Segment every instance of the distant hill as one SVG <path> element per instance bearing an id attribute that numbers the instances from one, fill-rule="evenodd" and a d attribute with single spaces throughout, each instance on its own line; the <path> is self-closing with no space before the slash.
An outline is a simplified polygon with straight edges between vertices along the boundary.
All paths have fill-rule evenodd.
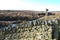
<path id="1" fill-rule="evenodd" d="M 0 10 L 0 20 L 2 21 L 7 20 L 5 21 L 10 20 L 8 21 L 15 20 L 19 20 L 17 19 L 24 20 L 31 20 L 43 17 L 45 14 L 45 12 L 43 11 L 37 11 L 25 10 Z M 52 15 L 54 13 L 49 12 L 48 16 L 49 15 Z"/>

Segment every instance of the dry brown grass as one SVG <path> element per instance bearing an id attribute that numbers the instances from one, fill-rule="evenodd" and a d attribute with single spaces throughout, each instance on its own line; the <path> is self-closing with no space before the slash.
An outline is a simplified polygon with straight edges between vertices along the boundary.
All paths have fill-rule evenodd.
<path id="1" fill-rule="evenodd" d="M 47 19 L 46 20 L 58 19 L 60 18 L 60 15 L 50 15 L 52 16 L 47 16 Z M 41 20 L 45 20 L 45 16 L 40 18 Z"/>

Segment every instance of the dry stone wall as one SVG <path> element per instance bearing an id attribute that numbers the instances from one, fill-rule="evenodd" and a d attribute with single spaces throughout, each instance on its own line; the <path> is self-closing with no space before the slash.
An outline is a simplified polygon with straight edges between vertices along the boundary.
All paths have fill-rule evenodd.
<path id="1" fill-rule="evenodd" d="M 19 24 L 12 24 L 14 25 L 11 24 L 7 27 L 1 28 L 0 31 L 0 40 L 52 40 L 52 31 L 53 23 L 56 23 L 57 25 L 57 20 L 47 20 L 47 23 L 49 24 L 45 25 L 45 21 L 44 21 L 37 19 L 38 20 L 29 21 Z"/>
<path id="2" fill-rule="evenodd" d="M 22 40 L 52 40 L 51 36 L 52 38 L 51 32 L 52 34 L 52 28 L 48 26 L 46 28 L 43 24 L 42 26 L 36 26 L 25 28 L 19 28 L 17 31 L 14 29 L 13 28 L 14 31 L 11 31 L 14 33 L 10 33 L 6 35 L 5 36 L 5 40 L 10 40 L 8 39 L 15 40 L 13 39 L 19 40 L 17 39 Z M 14 32 L 15 30 L 16 32 Z"/>

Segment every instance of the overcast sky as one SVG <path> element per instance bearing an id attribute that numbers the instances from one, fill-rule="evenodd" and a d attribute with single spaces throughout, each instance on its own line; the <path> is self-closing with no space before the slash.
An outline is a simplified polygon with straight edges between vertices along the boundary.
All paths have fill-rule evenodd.
<path id="1" fill-rule="evenodd" d="M 51 11 L 60 11 L 60 0 L 0 0 L 0 10 L 33 10 L 40 11 L 44 11 L 45 9 L 46 8 L 47 8 Z"/>

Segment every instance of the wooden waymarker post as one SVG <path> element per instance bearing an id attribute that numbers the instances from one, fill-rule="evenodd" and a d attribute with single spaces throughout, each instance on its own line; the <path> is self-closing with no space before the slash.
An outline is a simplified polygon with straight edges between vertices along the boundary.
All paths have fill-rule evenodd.
<path id="1" fill-rule="evenodd" d="M 48 10 L 46 7 L 45 19 L 45 23 L 47 26 L 47 22 L 46 19 L 47 21 Z"/>

